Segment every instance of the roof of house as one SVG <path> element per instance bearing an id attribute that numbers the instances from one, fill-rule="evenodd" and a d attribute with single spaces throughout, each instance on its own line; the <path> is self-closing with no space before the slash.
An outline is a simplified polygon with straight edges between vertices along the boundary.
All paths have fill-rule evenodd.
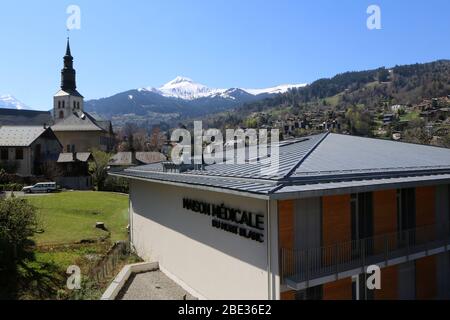
<path id="1" fill-rule="evenodd" d="M 46 124 L 49 125 L 53 123 L 53 121 L 51 113 L 47 111 L 18 110 L 16 109 L 6 109 L 0 108 L 0 126 L 4 125 L 27 126 L 42 125 Z"/>
<path id="2" fill-rule="evenodd" d="M 158 152 L 136 152 L 135 156 L 136 160 L 133 164 L 132 152 L 119 152 L 114 155 L 111 159 L 109 163 L 110 166 L 129 166 L 147 164 L 156 163 L 167 160 L 166 158 L 162 153 Z"/>
<path id="3" fill-rule="evenodd" d="M 0 126 L 0 147 L 28 147 L 45 132 L 50 129 L 43 126 Z"/>
<path id="4" fill-rule="evenodd" d="M 410 185 L 412 183 L 428 184 L 437 182 L 450 183 L 450 149 L 385 140 L 330 133 L 320 134 L 279 143 L 279 166 L 273 169 L 266 168 L 271 156 L 242 164 L 221 164 L 205 165 L 202 170 L 190 170 L 180 173 L 164 172 L 162 163 L 130 168 L 115 174 L 125 177 L 166 183 L 195 186 L 201 188 L 221 189 L 229 192 L 244 193 L 263 198 L 284 198 L 331 193 L 344 190 L 350 191 L 360 189 L 368 190 Z"/>
<path id="5" fill-rule="evenodd" d="M 81 113 L 75 112 L 67 117 L 61 120 L 56 122 L 56 124 L 52 126 L 52 131 L 106 131 L 102 127 L 98 125 L 96 120 L 86 112 Z"/>
<path id="6" fill-rule="evenodd" d="M 74 158 L 74 154 L 72 153 L 60 153 L 57 162 L 60 163 L 70 163 L 78 161 L 82 162 L 86 162 L 90 160 L 92 156 L 91 153 L 87 152 L 77 152 L 79 153 L 75 153 L 75 160 Z"/>

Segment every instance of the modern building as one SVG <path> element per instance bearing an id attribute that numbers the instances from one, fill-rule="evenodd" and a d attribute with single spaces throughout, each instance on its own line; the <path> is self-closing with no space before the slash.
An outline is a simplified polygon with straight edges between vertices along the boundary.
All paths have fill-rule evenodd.
<path id="1" fill-rule="evenodd" d="M 0 167 L 6 168 L 10 171 L 17 173 L 18 175 L 26 177 L 34 175 L 41 175 L 45 169 L 46 163 L 56 163 L 58 156 L 62 149 L 62 147 L 52 130 L 48 127 L 42 126 L 0 126 Z"/>
<path id="2" fill-rule="evenodd" d="M 131 242 L 138 255 L 148 261 L 157 261 L 164 272 L 195 296 L 207 299 L 419 299 L 450 298 L 450 232 L 449 221 L 450 149 L 328 133 L 324 133 L 295 140 L 279 143 L 279 168 L 269 173 L 261 170 L 265 159 L 255 159 L 244 164 L 219 164 L 199 166 L 181 165 L 166 162 L 127 169 L 112 175 L 130 178 L 130 208 Z M 369 290 L 365 285 L 367 266 L 376 265 L 381 268 L 381 290 Z"/>
<path id="3" fill-rule="evenodd" d="M 76 80 L 76 72 L 73 66 L 73 58 L 71 54 L 70 44 L 68 39 L 64 61 L 64 67 L 61 72 L 61 87 L 54 97 L 53 115 L 54 121 L 53 130 L 63 146 L 65 152 L 73 153 L 76 152 L 89 152 L 94 149 L 98 149 L 104 151 L 111 151 L 114 145 L 114 135 L 111 122 L 106 120 L 100 119 L 95 115 L 91 115 L 84 110 L 84 97 L 77 91 Z"/>

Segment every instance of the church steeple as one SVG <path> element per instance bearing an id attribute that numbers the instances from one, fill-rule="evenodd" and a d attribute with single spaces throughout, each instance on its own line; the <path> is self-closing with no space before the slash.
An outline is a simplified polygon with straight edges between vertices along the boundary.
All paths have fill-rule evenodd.
<path id="1" fill-rule="evenodd" d="M 73 67 L 73 58 L 71 54 L 69 38 L 67 38 L 66 55 L 65 53 L 64 60 L 64 67 L 61 71 L 61 89 L 67 91 L 72 91 L 76 90 L 76 72 L 74 68 Z"/>

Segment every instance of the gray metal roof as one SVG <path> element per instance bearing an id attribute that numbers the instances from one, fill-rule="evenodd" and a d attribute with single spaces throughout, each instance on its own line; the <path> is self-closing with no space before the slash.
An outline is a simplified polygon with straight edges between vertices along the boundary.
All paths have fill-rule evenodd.
<path id="1" fill-rule="evenodd" d="M 269 158 L 243 164 L 222 164 L 206 165 L 203 170 L 192 170 L 180 173 L 163 172 L 163 165 L 159 163 L 128 169 L 114 175 L 147 180 L 174 182 L 190 185 L 200 185 L 222 189 L 228 189 L 244 193 L 264 195 L 268 198 L 280 198 L 289 194 L 298 197 L 300 193 L 308 193 L 341 188 L 376 186 L 382 187 L 395 184 L 398 186 L 415 182 L 420 183 L 427 177 L 425 181 L 445 181 L 450 184 L 450 149 L 391 141 L 328 133 L 325 133 L 280 143 L 279 152 L 279 168 L 268 173 L 260 171 Z"/>
<path id="2" fill-rule="evenodd" d="M 0 129 L 0 147 L 28 147 L 45 132 L 49 128 L 45 128 L 42 126 L 2 126 Z"/>

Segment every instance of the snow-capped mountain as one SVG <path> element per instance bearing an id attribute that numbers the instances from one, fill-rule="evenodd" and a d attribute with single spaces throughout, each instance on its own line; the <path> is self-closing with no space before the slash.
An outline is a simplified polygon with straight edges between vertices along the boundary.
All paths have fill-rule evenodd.
<path id="1" fill-rule="evenodd" d="M 197 83 L 188 78 L 180 76 L 158 88 L 150 87 L 130 90 L 106 98 L 86 101 L 85 106 L 87 111 L 95 112 L 105 118 L 111 119 L 115 125 L 122 125 L 127 122 L 135 122 L 146 123 L 163 121 L 167 122 L 190 117 L 199 117 L 231 109 L 248 103 L 267 98 L 273 95 L 285 92 L 291 88 L 304 86 L 303 84 L 295 85 L 284 85 L 263 89 L 246 89 L 234 88 L 224 89 L 210 88 L 205 85 Z"/>
<path id="2" fill-rule="evenodd" d="M 257 96 L 263 94 L 277 94 L 287 92 L 289 89 L 303 87 L 307 84 L 291 84 L 281 85 L 269 88 L 261 89 L 241 89 L 237 88 L 227 89 L 210 88 L 202 84 L 197 83 L 186 77 L 178 76 L 173 80 L 158 88 L 149 87 L 138 89 L 140 91 L 150 91 L 167 97 L 171 97 L 186 100 L 193 100 L 208 97 L 215 97 L 220 96 L 226 99 L 233 99 L 233 96 L 229 94 L 231 90 L 241 90 L 251 95 Z"/>
<path id="3" fill-rule="evenodd" d="M 0 108 L 15 109 L 21 110 L 24 109 L 31 109 L 13 96 L 11 95 L 0 95 Z"/>

